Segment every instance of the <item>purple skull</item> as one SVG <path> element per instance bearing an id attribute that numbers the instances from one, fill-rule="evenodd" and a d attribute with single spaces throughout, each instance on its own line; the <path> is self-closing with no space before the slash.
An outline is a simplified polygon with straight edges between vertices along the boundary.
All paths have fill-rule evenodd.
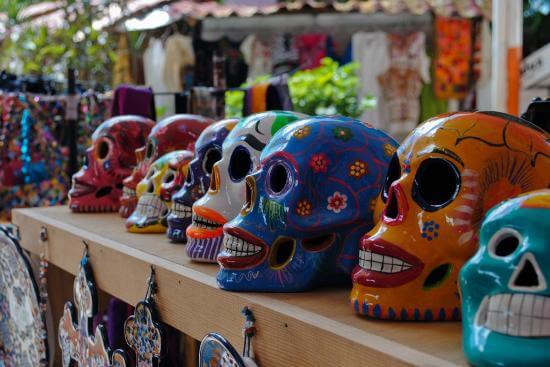
<path id="1" fill-rule="evenodd" d="M 186 237 L 185 233 L 187 228 L 191 223 L 193 203 L 205 194 L 210 184 L 210 178 L 213 165 L 221 158 L 222 152 L 222 143 L 239 120 L 237 119 L 226 119 L 211 125 L 202 132 L 195 144 L 195 155 L 189 166 L 186 180 L 181 190 L 176 193 L 173 197 L 173 203 L 171 211 L 168 217 L 168 229 L 167 234 L 170 239 L 175 242 L 186 242 Z"/>

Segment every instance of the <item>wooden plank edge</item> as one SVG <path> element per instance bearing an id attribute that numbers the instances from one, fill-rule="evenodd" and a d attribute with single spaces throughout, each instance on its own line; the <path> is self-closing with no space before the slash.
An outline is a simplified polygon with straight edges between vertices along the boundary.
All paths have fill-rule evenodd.
<path id="1" fill-rule="evenodd" d="M 235 298 L 239 298 L 252 307 L 262 307 L 272 312 L 320 330 L 329 332 L 339 337 L 368 349 L 375 353 L 384 355 L 390 362 L 407 365 L 430 366 L 457 366 L 451 362 L 401 344 L 377 335 L 331 319 L 275 299 L 263 294 L 239 293 L 231 293 Z M 215 279 L 201 272 L 121 243 L 101 236 L 88 230 L 63 222 L 63 228 L 59 226 L 60 222 L 32 209 L 18 209 L 13 211 L 13 223 L 19 226 L 22 232 L 21 224 L 26 217 L 48 227 L 67 232 L 74 236 L 87 241 L 90 246 L 104 247 L 117 252 L 121 252 L 143 263 L 150 264 L 178 275 L 213 288 L 218 289 Z M 39 254 L 38 245 L 26 246 L 28 239 L 22 239 L 22 244 L 27 250 Z M 77 268 L 67 268 L 61 263 L 57 263 L 54 259 L 53 264 L 75 275 Z M 35 243 L 40 243 L 37 235 Z M 191 335 L 199 339 L 201 335 Z M 184 333 L 188 332 L 176 326 Z M 320 323 L 324 325 L 324 328 L 319 327 Z M 126 251 L 120 251 L 121 246 Z M 104 290 L 109 292 L 109 288 Z M 120 297 L 127 302 L 128 300 Z"/>

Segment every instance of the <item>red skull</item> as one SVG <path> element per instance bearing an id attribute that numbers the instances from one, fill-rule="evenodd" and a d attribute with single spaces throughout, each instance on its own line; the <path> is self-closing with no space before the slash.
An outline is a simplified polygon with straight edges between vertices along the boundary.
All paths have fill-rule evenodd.
<path id="1" fill-rule="evenodd" d="M 75 212 L 95 212 L 116 211 L 119 206 L 119 199 L 122 193 L 122 182 L 131 172 L 136 163 L 135 149 L 143 145 L 146 138 L 154 125 L 154 121 L 138 116 L 125 115 L 114 117 L 103 122 L 96 130 L 92 136 L 92 146 L 87 150 L 83 167 L 72 177 L 72 187 L 69 193 L 69 208 Z"/>
<path id="2" fill-rule="evenodd" d="M 137 204 L 137 199 L 135 191 L 137 185 L 145 176 L 151 164 L 156 160 L 165 154 L 177 150 L 187 150 L 194 151 L 194 143 L 203 130 L 214 121 L 198 115 L 180 114 L 163 119 L 153 128 L 148 137 L 146 145 L 136 150 L 135 154 L 138 162 L 136 167 L 130 176 L 124 179 L 123 195 L 120 199 L 120 206 L 119 213 L 122 217 L 126 218 L 134 211 Z"/>

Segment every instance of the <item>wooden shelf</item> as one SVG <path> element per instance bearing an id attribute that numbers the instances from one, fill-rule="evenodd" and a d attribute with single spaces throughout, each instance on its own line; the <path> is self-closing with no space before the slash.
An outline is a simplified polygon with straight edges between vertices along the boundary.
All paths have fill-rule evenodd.
<path id="1" fill-rule="evenodd" d="M 19 226 L 22 246 L 33 253 L 40 254 L 42 247 L 39 234 L 43 225 L 48 231 L 47 251 L 49 262 L 75 275 L 83 250 L 82 239 L 89 243 L 89 254 L 97 285 L 100 289 L 134 305 L 144 296 L 146 282 L 151 264 L 155 265 L 159 290 L 156 299 L 162 320 L 198 340 L 210 331 L 220 332 L 240 349 L 242 342 L 241 329 L 244 321 L 240 311 L 244 305 L 251 307 L 256 316 L 258 333 L 255 342 L 256 357 L 260 365 L 268 367 L 285 366 L 386 366 L 395 365 L 448 366 L 466 365 L 461 348 L 461 324 L 456 322 L 433 323 L 392 322 L 371 320 L 356 316 L 348 302 L 349 287 L 325 289 L 296 294 L 232 293 L 218 289 L 215 280 L 217 265 L 191 263 L 186 257 L 183 245 L 173 244 L 163 235 L 132 234 L 125 231 L 124 220 L 113 214 L 72 214 L 66 206 L 34 209 L 21 209 L 13 211 L 13 223 Z M 72 287 L 72 283 L 58 286 Z"/>

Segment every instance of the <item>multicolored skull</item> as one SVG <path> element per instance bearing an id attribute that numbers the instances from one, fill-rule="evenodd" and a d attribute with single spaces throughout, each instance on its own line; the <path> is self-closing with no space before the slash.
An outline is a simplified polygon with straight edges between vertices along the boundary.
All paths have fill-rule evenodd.
<path id="1" fill-rule="evenodd" d="M 136 188 L 136 195 L 138 199 L 138 203 L 135 210 L 126 221 L 126 227 L 129 232 L 140 233 L 165 233 L 167 226 L 167 217 L 172 204 L 172 195 L 179 190 L 186 177 L 189 163 L 193 156 L 193 152 L 185 150 L 180 150 L 167 153 L 155 161 L 150 167 L 145 178 L 140 181 Z"/>
<path id="2" fill-rule="evenodd" d="M 149 134 L 146 145 L 136 150 L 137 166 L 129 177 L 124 180 L 123 194 L 120 200 L 120 206 L 119 213 L 123 218 L 127 218 L 135 209 L 137 204 L 136 189 L 137 184 L 145 177 L 152 163 L 165 154 L 177 150 L 188 150 L 193 151 L 195 142 L 201 133 L 208 125 L 212 123 L 212 120 L 198 115 L 179 114 L 164 119 L 157 123 Z"/>
<path id="3" fill-rule="evenodd" d="M 245 177 L 259 166 L 259 155 L 274 133 L 284 126 L 305 117 L 301 114 L 287 111 L 270 111 L 249 116 L 238 123 L 223 143 L 222 150 L 222 159 L 215 164 L 212 171 L 210 187 L 206 195 L 196 201 L 192 208 L 192 223 L 187 229 L 186 233 L 188 241 L 186 251 L 189 257 L 196 261 L 215 262 L 223 239 L 223 225 L 238 214 L 245 201 Z"/>
<path id="4" fill-rule="evenodd" d="M 546 189 L 529 193 L 503 203 L 492 209 L 485 218 L 480 233 L 480 248 L 473 258 L 469 260 L 460 272 L 460 285 L 464 318 L 463 323 L 463 344 L 468 361 L 476 366 L 550 366 L 550 246 L 550 190 Z"/>
<path id="5" fill-rule="evenodd" d="M 472 256 L 478 247 L 478 232 L 485 213 L 498 202 L 525 192 L 550 186 L 550 154 L 549 135 L 526 121 L 506 114 L 494 112 L 465 112 L 443 115 L 429 120 L 409 134 L 392 159 L 385 183 L 377 204 L 385 206 L 381 219 L 375 228 L 361 239 L 359 264 L 353 274 L 354 287 L 351 294 L 351 300 L 357 312 L 376 318 L 410 320 L 460 320 L 460 303 L 457 284 L 458 272 L 466 260 Z"/>
<path id="6" fill-rule="evenodd" d="M 217 259 L 221 267 L 217 277 L 220 288 L 239 291 L 263 291 L 282 292 L 303 291 L 319 285 L 349 282 L 349 276 L 357 262 L 358 243 L 360 236 L 373 227 L 372 205 L 384 181 L 388 165 L 397 145 L 388 135 L 357 120 L 338 117 L 316 117 L 295 123 L 280 130 L 262 152 L 260 169 L 246 178 L 246 203 L 240 215 L 224 226 L 224 245 Z"/>
<path id="7" fill-rule="evenodd" d="M 118 210 L 120 197 L 122 193 L 122 180 L 129 175 L 136 164 L 135 149 L 143 145 L 154 124 L 152 120 L 138 116 L 125 115 L 111 118 L 102 123 L 95 131 L 92 136 L 92 146 L 87 150 L 83 166 L 72 178 L 72 187 L 69 193 L 69 208 L 75 212 L 105 212 Z"/>
<path id="8" fill-rule="evenodd" d="M 234 127 L 238 123 L 238 119 L 223 120 L 211 125 L 203 131 L 195 144 L 195 155 L 193 159 L 190 163 L 186 180 L 182 185 L 182 189 L 174 194 L 172 208 L 168 218 L 168 229 L 167 234 L 170 239 L 175 242 L 186 242 L 185 232 L 187 228 L 191 223 L 192 206 L 194 202 L 203 196 L 206 192 L 210 184 L 210 180 L 212 169 L 214 164 L 221 159 L 223 142 Z"/>

